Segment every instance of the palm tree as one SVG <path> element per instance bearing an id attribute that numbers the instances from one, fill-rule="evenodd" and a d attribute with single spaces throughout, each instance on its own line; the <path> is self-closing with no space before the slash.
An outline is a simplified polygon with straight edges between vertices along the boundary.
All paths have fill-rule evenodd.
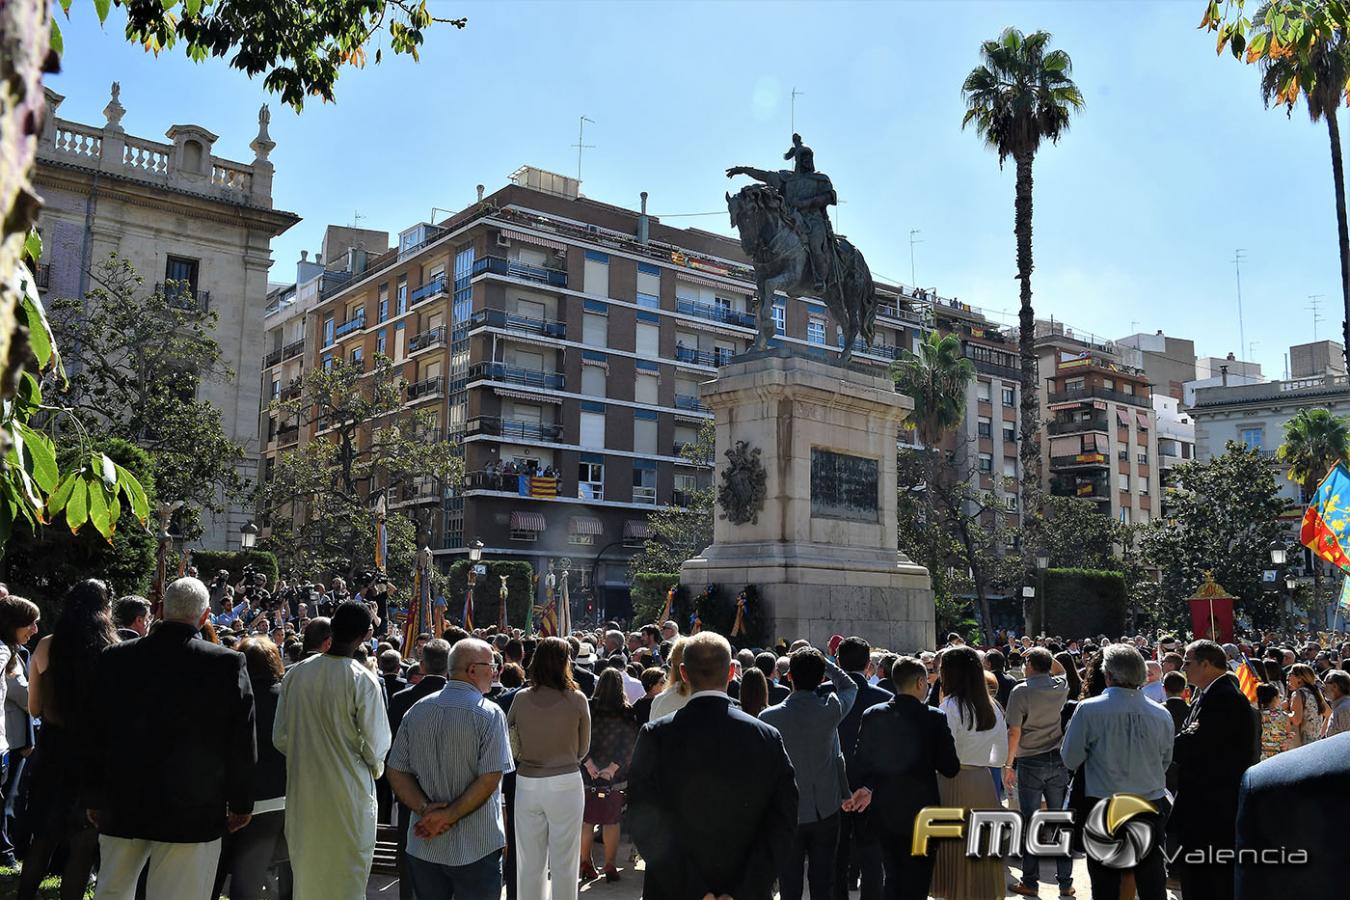
<path id="1" fill-rule="evenodd" d="M 1350 461 L 1350 421 L 1333 415 L 1325 408 L 1299 409 L 1284 426 L 1284 442 L 1277 448 L 1276 459 L 1288 467 L 1286 478 L 1300 487 L 1301 498 L 1305 502 L 1312 496 L 1317 486 L 1330 469 L 1339 462 Z M 1314 556 L 1313 563 L 1315 603 L 1321 603 L 1321 587 L 1320 564 Z"/>
<path id="2" fill-rule="evenodd" d="M 907 351 L 893 364 L 892 371 L 899 392 L 912 398 L 914 405 L 905 422 L 914 429 L 925 450 L 925 495 L 930 542 L 930 567 L 935 571 L 942 563 L 938 558 L 937 519 L 934 489 L 937 482 L 942 452 L 939 447 L 945 436 L 957 428 L 963 419 L 968 388 L 975 375 L 974 363 L 962 354 L 960 342 L 956 336 L 933 331 L 917 344 L 917 353 Z M 982 626 L 987 628 L 990 622 L 986 600 L 978 590 L 983 619 Z"/>
<path id="3" fill-rule="evenodd" d="M 1267 108 L 1273 103 L 1285 106 L 1288 116 L 1301 94 L 1305 100 L 1312 122 L 1325 121 L 1329 137 L 1334 190 L 1344 312 L 1343 331 L 1346 359 L 1350 363 L 1350 230 L 1347 226 L 1345 188 L 1337 109 L 1347 93 L 1347 82 L 1350 78 L 1350 45 L 1343 30 L 1332 26 L 1311 3 L 1281 3 L 1278 13 L 1281 20 L 1296 16 L 1303 19 L 1306 37 L 1295 45 L 1280 45 L 1274 24 L 1276 16 L 1271 14 L 1271 3 L 1260 6 L 1252 21 L 1253 37 L 1248 60 L 1260 57 L 1262 98 Z"/>
<path id="4" fill-rule="evenodd" d="M 1047 50 L 1052 35 L 1041 30 L 1028 35 L 1010 26 L 995 40 L 983 42 L 980 52 L 983 63 L 969 73 L 961 89 L 966 110 L 961 127 L 972 123 L 988 147 L 998 153 L 1000 166 L 1011 156 L 1016 164 L 1015 226 L 1018 278 L 1020 282 L 1019 345 L 1022 374 L 1020 411 L 1021 415 L 1022 508 L 1026 517 L 1037 514 L 1041 467 L 1039 443 L 1039 383 L 1034 345 L 1034 311 L 1032 305 L 1031 274 L 1033 269 L 1032 238 L 1033 161 L 1043 141 L 1057 142 L 1068 129 L 1071 115 L 1085 108 L 1081 92 L 1071 79 L 1072 59 L 1062 50 Z"/>

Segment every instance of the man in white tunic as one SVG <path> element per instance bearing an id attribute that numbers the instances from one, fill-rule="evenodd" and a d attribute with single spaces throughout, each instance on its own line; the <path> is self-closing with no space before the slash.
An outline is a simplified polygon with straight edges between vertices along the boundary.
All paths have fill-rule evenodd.
<path id="1" fill-rule="evenodd" d="M 374 673 L 351 657 L 356 647 L 372 635 L 372 615 L 363 603 L 343 602 L 332 616 L 332 643 L 328 652 L 310 657 L 292 668 L 283 679 L 273 732 L 274 746 L 287 757 L 287 819 L 285 832 L 294 876 L 294 900 L 361 900 L 366 894 L 376 838 L 375 780 L 380 776 L 391 739 L 382 689 Z"/>

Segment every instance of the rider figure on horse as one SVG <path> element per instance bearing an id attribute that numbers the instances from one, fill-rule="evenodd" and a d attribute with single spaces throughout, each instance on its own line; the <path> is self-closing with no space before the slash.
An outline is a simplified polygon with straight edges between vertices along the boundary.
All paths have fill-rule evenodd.
<path id="1" fill-rule="evenodd" d="M 794 171 L 770 171 L 744 166 L 736 166 L 726 170 L 727 177 L 744 174 L 773 188 L 782 196 L 786 205 L 793 210 L 797 228 L 801 233 L 808 247 L 814 287 L 817 294 L 822 294 L 833 269 L 834 236 L 826 207 L 837 204 L 837 197 L 829 177 L 815 171 L 813 151 L 802 143 L 801 135 L 793 133 L 793 147 L 783 157 L 794 160 Z"/>

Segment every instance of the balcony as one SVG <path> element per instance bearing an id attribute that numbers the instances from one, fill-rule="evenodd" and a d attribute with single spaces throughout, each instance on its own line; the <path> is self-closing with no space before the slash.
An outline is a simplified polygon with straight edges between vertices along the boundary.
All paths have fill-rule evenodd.
<path id="1" fill-rule="evenodd" d="M 353 273 L 341 271 L 324 271 L 320 277 L 319 290 L 320 298 L 324 299 L 340 290 L 351 282 L 353 278 Z"/>
<path id="2" fill-rule="evenodd" d="M 281 389 L 277 399 L 283 402 L 293 399 L 301 395 L 302 389 L 302 380 L 298 378 L 293 380 Z"/>
<path id="3" fill-rule="evenodd" d="M 751 329 L 756 328 L 755 315 L 748 313 L 740 312 L 724 306 L 677 298 L 676 311 L 682 314 L 689 315 L 708 320 Z"/>
<path id="4" fill-rule="evenodd" d="M 426 284 L 412 291 L 409 301 L 413 307 L 434 296 L 445 293 L 446 289 L 446 277 L 443 273 Z"/>
<path id="5" fill-rule="evenodd" d="M 415 353 L 436 346 L 445 344 L 447 337 L 446 327 L 442 325 L 427 330 L 412 337 L 409 342 L 408 349 L 409 354 Z"/>
<path id="6" fill-rule="evenodd" d="M 279 428 L 276 433 L 277 442 L 281 446 L 296 444 L 298 441 L 299 428 L 298 424 L 291 424 Z"/>
<path id="7" fill-rule="evenodd" d="M 489 380 L 501 381 L 533 388 L 547 390 L 564 390 L 564 375 L 560 373 L 528 369 L 507 365 L 503 363 L 479 363 L 470 367 L 468 373 L 468 381 Z"/>
<path id="8" fill-rule="evenodd" d="M 694 501 L 693 492 L 675 488 L 672 492 L 671 505 L 677 507 L 686 508 L 692 505 Z"/>
<path id="9" fill-rule="evenodd" d="M 1052 494 L 1056 496 L 1066 496 L 1094 500 L 1110 500 L 1110 485 L 1103 479 L 1080 480 L 1068 479 L 1053 479 L 1052 484 Z"/>
<path id="10" fill-rule="evenodd" d="M 1095 468 L 1108 468 L 1109 462 L 1107 454 L 1099 452 L 1088 452 L 1072 455 L 1050 457 L 1050 465 L 1052 469 Z"/>
<path id="11" fill-rule="evenodd" d="M 633 489 L 633 502 L 637 504 L 656 505 L 657 499 L 655 487 L 639 487 L 635 486 Z"/>
<path id="12" fill-rule="evenodd" d="M 1131 394 L 1098 386 L 1088 386 L 1057 393 L 1051 393 L 1047 399 L 1050 404 L 1096 399 L 1106 400 L 1138 406 L 1151 409 L 1151 395 L 1137 393 Z"/>
<path id="13" fill-rule="evenodd" d="M 418 382 L 408 384 L 406 389 L 407 393 L 407 400 L 411 402 L 442 393 L 444 389 L 444 378 L 440 376 L 434 376 Z"/>
<path id="14" fill-rule="evenodd" d="M 335 339 L 341 339 L 346 336 L 364 328 L 366 319 L 363 311 L 355 317 L 338 325 L 337 326 L 334 333 Z"/>
<path id="15" fill-rule="evenodd" d="M 1006 366 L 967 351 L 964 355 L 971 360 L 978 372 L 1008 381 L 1019 382 L 1022 374 L 1019 368 Z"/>
<path id="16" fill-rule="evenodd" d="M 884 303 L 877 306 L 876 315 L 901 321 L 920 325 L 924 324 L 924 317 L 919 310 L 900 306 L 894 303 Z"/>
<path id="17" fill-rule="evenodd" d="M 303 339 L 272 351 L 264 357 L 263 367 L 267 368 L 301 355 L 304 350 L 304 343 Z"/>
<path id="18" fill-rule="evenodd" d="M 186 311 L 206 312 L 209 308 L 210 291 L 197 290 L 189 285 L 178 283 L 156 283 L 155 292 L 163 295 L 169 307 Z"/>
<path id="19" fill-rule="evenodd" d="M 501 257 L 489 256 L 475 260 L 471 270 L 471 277 L 486 273 L 500 275 L 562 288 L 567 287 L 567 272 L 563 270 L 529 265 Z"/>
<path id="20" fill-rule="evenodd" d="M 703 351 L 677 344 L 675 351 L 675 360 L 681 362 L 711 367 L 719 365 L 718 358 L 713 352 Z"/>
<path id="21" fill-rule="evenodd" d="M 703 413 L 707 413 L 712 412 L 710 408 L 700 402 L 697 397 L 677 394 L 675 397 L 675 406 L 679 409 Z"/>
<path id="22" fill-rule="evenodd" d="M 282 349 L 278 348 L 265 356 L 262 364 L 263 368 L 269 368 L 277 364 L 281 361 Z"/>
<path id="23" fill-rule="evenodd" d="M 529 474 L 528 472 L 517 472 L 507 473 L 499 471 L 491 472 L 483 470 L 465 473 L 464 490 L 485 490 L 507 492 L 515 495 L 542 498 L 555 498 L 559 496 L 558 489 L 560 478 L 556 475 Z M 521 477 L 525 478 L 524 492 L 521 483 Z"/>
<path id="24" fill-rule="evenodd" d="M 566 337 L 566 326 L 564 322 L 526 317 L 495 309 L 483 309 L 473 313 L 469 321 L 470 328 L 486 326 L 507 330 L 561 339 Z"/>
<path id="25" fill-rule="evenodd" d="M 467 421 L 466 432 L 470 435 L 475 434 L 512 439 L 542 441 L 554 443 L 562 443 L 562 425 L 516 420 L 504 420 L 499 417 L 477 417 Z"/>
<path id="26" fill-rule="evenodd" d="M 1088 432 L 1109 432 L 1109 421 L 1104 417 L 1094 417 L 1086 420 L 1076 421 L 1053 421 L 1048 424 L 1047 429 L 1049 435 L 1063 435 Z"/>

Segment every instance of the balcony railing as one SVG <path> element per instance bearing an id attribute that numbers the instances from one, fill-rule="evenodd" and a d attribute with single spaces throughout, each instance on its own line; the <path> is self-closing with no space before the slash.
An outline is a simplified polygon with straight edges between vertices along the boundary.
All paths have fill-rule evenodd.
<path id="1" fill-rule="evenodd" d="M 1092 418 L 1087 420 L 1062 422 L 1058 421 L 1049 423 L 1047 430 L 1050 435 L 1062 435 L 1087 432 L 1109 432 L 1109 421 L 1104 418 Z"/>
<path id="2" fill-rule="evenodd" d="M 604 492 L 602 484 L 590 482 L 579 482 L 578 487 L 578 499 L 582 500 L 604 502 Z"/>
<path id="3" fill-rule="evenodd" d="M 889 303 L 882 303 L 877 308 L 877 315 L 916 324 L 924 324 L 924 318 L 921 311 Z"/>
<path id="4" fill-rule="evenodd" d="M 489 256 L 476 259 L 470 272 L 472 276 L 488 273 L 506 276 L 563 288 L 567 287 L 567 272 L 563 270 L 529 265 L 501 257 Z"/>
<path id="5" fill-rule="evenodd" d="M 977 371 L 1008 381 L 1019 381 L 1021 377 L 1021 372 L 1019 368 L 1003 365 L 967 351 L 963 354 L 972 361 Z"/>
<path id="6" fill-rule="evenodd" d="M 335 330 L 335 339 L 340 339 L 365 327 L 365 321 L 364 310 L 362 313 L 351 319 L 338 325 Z"/>
<path id="7" fill-rule="evenodd" d="M 278 399 L 284 402 L 299 396 L 302 390 L 302 384 L 301 380 L 297 378 L 280 389 Z"/>
<path id="8" fill-rule="evenodd" d="M 1087 386 L 1049 395 L 1048 402 L 1052 404 L 1073 401 L 1091 399 L 1101 399 L 1145 407 L 1151 407 L 1151 397 L 1147 394 L 1136 393 L 1132 394 L 1097 386 Z"/>
<path id="9" fill-rule="evenodd" d="M 468 434 L 479 434 L 497 437 L 553 442 L 562 442 L 562 425 L 550 423 L 539 423 L 515 420 L 504 420 L 499 417 L 477 417 L 468 421 L 466 428 Z"/>
<path id="10" fill-rule="evenodd" d="M 319 291 L 321 300 L 340 290 L 353 280 L 353 273 L 341 271 L 325 271 L 320 277 Z"/>
<path id="11" fill-rule="evenodd" d="M 278 444 L 283 445 L 295 444 L 298 440 L 299 426 L 295 424 L 280 427 L 276 433 Z"/>
<path id="12" fill-rule="evenodd" d="M 205 312 L 209 309 L 210 291 L 196 290 L 182 284 L 164 283 L 156 283 L 155 291 L 162 294 L 170 307 L 182 310 Z"/>
<path id="13" fill-rule="evenodd" d="M 1086 467 L 1101 468 L 1107 468 L 1109 464 L 1109 458 L 1106 453 L 1096 452 L 1090 452 L 1072 455 L 1056 456 L 1050 458 L 1051 469 L 1062 468 L 1082 468 Z"/>
<path id="14" fill-rule="evenodd" d="M 463 487 L 467 490 L 484 490 L 501 491 L 519 495 L 546 498 L 557 498 L 560 479 L 557 475 L 531 474 L 527 472 L 506 473 L 502 472 L 476 471 L 465 473 Z M 523 489 L 521 483 L 521 477 L 526 479 Z"/>
<path id="15" fill-rule="evenodd" d="M 755 328 L 755 316 L 749 313 L 740 312 L 723 306 L 684 299 L 677 299 L 676 311 L 682 314 L 689 315 L 709 320 L 747 328 Z"/>
<path id="16" fill-rule="evenodd" d="M 683 508 L 689 507 L 694 502 L 693 493 L 691 492 L 675 488 L 672 492 L 671 505 Z"/>
<path id="17" fill-rule="evenodd" d="M 409 342 L 409 353 L 413 353 L 446 343 L 446 327 L 442 325 L 427 330 L 412 337 Z"/>
<path id="18" fill-rule="evenodd" d="M 495 380 L 542 389 L 559 390 L 564 389 L 564 374 L 523 368 L 497 363 L 479 363 L 470 367 L 468 373 L 468 381 L 485 380 Z"/>
<path id="19" fill-rule="evenodd" d="M 675 408 L 705 413 L 711 411 L 709 407 L 701 403 L 697 397 L 676 394 L 675 399 Z"/>
<path id="20" fill-rule="evenodd" d="M 656 488 L 652 487 L 635 487 L 633 489 L 633 502 L 639 504 L 656 505 L 657 499 Z"/>
<path id="21" fill-rule="evenodd" d="M 556 338 L 565 338 L 566 334 L 565 322 L 531 318 L 493 309 L 484 309 L 474 312 L 470 318 L 470 327 L 487 326 Z"/>
<path id="22" fill-rule="evenodd" d="M 412 291 L 410 298 L 411 305 L 415 306 L 421 302 L 446 291 L 446 277 L 443 273 L 426 284 Z"/>
<path id="23" fill-rule="evenodd" d="M 290 343 L 282 348 L 282 354 L 281 359 L 284 361 L 294 358 L 303 354 L 305 346 L 304 339 Z"/>
<path id="24" fill-rule="evenodd" d="M 444 379 L 442 376 L 435 376 L 407 385 L 407 399 L 411 401 L 425 398 L 443 392 Z"/>
<path id="25" fill-rule="evenodd" d="M 282 353 L 282 348 L 278 348 L 265 356 L 263 360 L 263 368 L 268 368 L 277 364 L 281 361 Z"/>
<path id="26" fill-rule="evenodd" d="M 703 351 L 677 344 L 675 351 L 675 357 L 676 361 L 712 367 L 719 365 L 716 355 L 712 352 Z"/>

